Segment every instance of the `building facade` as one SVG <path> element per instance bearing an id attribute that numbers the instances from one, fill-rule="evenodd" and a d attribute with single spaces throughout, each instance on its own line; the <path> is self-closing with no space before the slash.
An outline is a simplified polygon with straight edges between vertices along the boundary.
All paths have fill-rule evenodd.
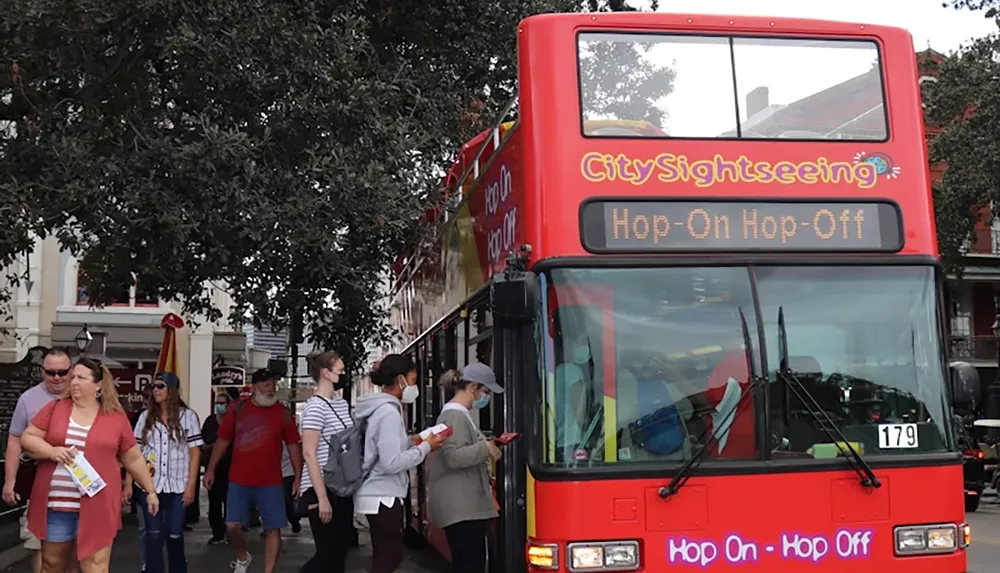
<path id="1" fill-rule="evenodd" d="M 980 220 L 976 223 L 971 239 L 964 249 L 961 275 L 948 276 L 945 298 L 948 317 L 950 359 L 965 361 L 977 367 L 984 387 L 997 377 L 998 350 L 1000 343 L 994 331 L 998 318 L 998 295 L 1000 291 L 1000 223 L 991 216 L 991 207 L 987 205 L 980 210 Z M 937 81 L 937 68 L 945 60 L 945 56 L 929 48 L 916 54 L 920 76 L 917 80 L 922 84 Z M 932 182 L 937 183 L 947 168 L 946 164 L 932 164 L 930 168 Z M 928 144 L 941 132 L 941 127 L 927 122 L 925 128 Z"/>
<path id="2" fill-rule="evenodd" d="M 86 292 L 80 285 L 78 261 L 69 253 L 61 250 L 57 239 L 36 239 L 34 251 L 20 257 L 9 271 L 23 278 L 14 295 L 9 314 L 0 317 L 0 325 L 8 332 L 0 334 L 0 362 L 17 362 L 34 346 L 60 347 L 77 354 L 76 338 L 85 327 L 93 338 L 86 354 L 98 358 L 111 369 L 126 400 L 136 401 L 142 385 L 153 376 L 163 338 L 162 319 L 168 312 L 182 316 L 186 325 L 176 333 L 179 377 L 182 381 L 182 395 L 203 420 L 211 412 L 211 376 L 213 363 L 221 359 L 232 365 L 249 366 L 250 354 L 244 333 L 233 329 L 224 322 L 212 323 L 201 318 L 182 315 L 179 304 L 162 301 L 138 284 L 131 286 L 127 296 L 104 308 L 91 308 Z M 223 289 L 208 285 L 216 304 L 227 315 L 231 303 L 229 296 Z"/>

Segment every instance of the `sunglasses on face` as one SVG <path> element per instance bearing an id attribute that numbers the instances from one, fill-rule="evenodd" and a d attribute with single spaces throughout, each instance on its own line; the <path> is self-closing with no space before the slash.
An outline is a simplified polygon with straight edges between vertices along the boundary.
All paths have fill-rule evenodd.
<path id="1" fill-rule="evenodd" d="M 157 383 L 152 385 L 152 388 L 155 389 L 159 390 L 163 390 L 167 388 L 167 385 L 163 383 Z"/>
<path id="2" fill-rule="evenodd" d="M 56 377 L 66 376 L 70 371 L 69 369 L 52 370 L 48 369 L 43 369 L 44 373 L 49 376 Z"/>

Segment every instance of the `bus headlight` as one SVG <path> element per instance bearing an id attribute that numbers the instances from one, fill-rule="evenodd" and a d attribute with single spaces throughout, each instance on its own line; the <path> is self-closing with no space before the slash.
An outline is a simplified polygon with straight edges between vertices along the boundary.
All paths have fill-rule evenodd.
<path id="1" fill-rule="evenodd" d="M 567 548 L 570 571 L 631 571 L 639 568 L 639 546 L 637 541 L 615 541 L 611 542 L 598 542 L 576 543 L 569 544 Z"/>
<path id="2" fill-rule="evenodd" d="M 954 524 L 936 524 L 932 525 L 906 526 L 894 528 L 895 554 L 902 555 L 955 552 L 959 547 L 959 528 Z"/>

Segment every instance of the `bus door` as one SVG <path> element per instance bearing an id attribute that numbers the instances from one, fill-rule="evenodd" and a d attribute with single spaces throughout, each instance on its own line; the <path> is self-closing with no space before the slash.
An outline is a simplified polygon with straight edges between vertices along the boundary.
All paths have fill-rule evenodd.
<path id="1" fill-rule="evenodd" d="M 539 378 L 538 353 L 535 347 L 536 330 L 543 315 L 537 311 L 539 299 L 534 275 L 529 274 L 513 279 L 503 276 L 494 276 L 491 291 L 491 311 L 490 321 L 492 326 L 491 355 L 493 369 L 505 391 L 491 401 L 488 432 L 498 436 L 506 432 L 516 433 L 521 436 L 502 447 L 503 455 L 495 470 L 495 484 L 499 513 L 495 535 L 488 553 L 490 560 L 488 569 L 489 573 L 524 573 L 527 569 L 526 558 L 528 497 L 527 492 L 527 470 L 530 405 Z"/>

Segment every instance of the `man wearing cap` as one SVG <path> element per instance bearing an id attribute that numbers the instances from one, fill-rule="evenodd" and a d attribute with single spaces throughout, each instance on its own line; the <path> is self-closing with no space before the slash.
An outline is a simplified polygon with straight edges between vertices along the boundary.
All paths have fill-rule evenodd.
<path id="1" fill-rule="evenodd" d="M 280 530 L 288 525 L 281 464 L 283 444 L 287 446 L 294 470 L 293 495 L 297 496 L 297 485 L 300 481 L 302 464 L 300 436 L 292 415 L 277 399 L 277 381 L 279 376 L 264 368 L 255 372 L 252 377 L 252 397 L 238 401 L 225 415 L 218 430 L 218 434 L 204 478 L 204 486 L 210 490 L 215 480 L 215 472 L 228 447 L 232 443 L 232 458 L 229 474 L 229 487 L 226 502 L 226 518 L 228 535 L 238 557 L 233 565 L 234 573 L 246 573 L 252 559 L 248 552 L 244 530 L 250 523 L 252 506 L 257 506 L 266 535 L 264 573 L 275 573 L 281 546 Z"/>

